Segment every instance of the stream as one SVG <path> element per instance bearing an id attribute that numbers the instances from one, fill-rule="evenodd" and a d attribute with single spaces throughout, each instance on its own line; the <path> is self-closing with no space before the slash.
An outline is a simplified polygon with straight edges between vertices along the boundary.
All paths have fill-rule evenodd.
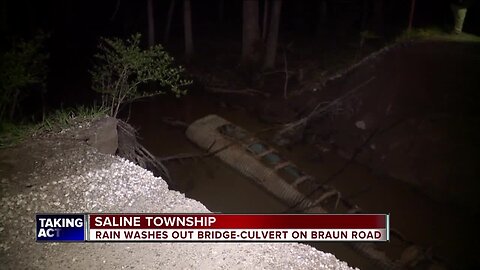
<path id="1" fill-rule="evenodd" d="M 454 269 L 463 269 L 477 264 L 475 241 L 472 241 L 472 233 L 478 228 L 472 221 L 472 214 L 460 208 L 431 199 L 411 184 L 379 173 L 364 164 L 353 162 L 329 184 L 338 189 L 343 197 L 356 204 L 369 213 L 390 213 L 392 228 L 402 233 L 405 238 L 419 246 L 432 249 L 435 255 Z M 138 129 L 140 138 L 145 147 L 158 157 L 165 157 L 183 153 L 203 153 L 201 149 L 187 139 L 183 129 L 169 126 L 162 122 L 162 117 L 170 117 L 189 123 L 209 114 L 216 114 L 249 131 L 255 133 L 271 126 L 259 121 L 256 114 L 241 107 L 229 106 L 217 97 L 213 97 L 200 91 L 191 91 L 188 95 L 180 99 L 166 96 L 155 97 L 135 103 L 131 108 L 129 121 Z M 177 189 L 190 198 L 200 201 L 213 212 L 234 213 L 281 213 L 289 210 L 285 205 L 253 182 L 214 157 L 206 157 L 171 161 L 166 163 L 172 177 L 177 184 Z M 303 170 L 319 179 L 326 179 L 344 166 L 347 160 L 334 152 L 319 153 L 319 149 L 309 144 L 301 142 L 288 147 L 277 147 L 281 154 L 290 160 Z M 312 245 L 321 250 L 332 253 L 338 258 L 347 262 L 352 266 L 362 269 L 376 269 L 377 267 L 342 243 L 329 243 L 319 242 Z M 394 258 L 399 258 L 402 251 L 401 245 L 393 241 L 382 245 L 386 245 L 387 254 Z M 273 145 L 268 134 L 263 134 L 258 136 Z"/>

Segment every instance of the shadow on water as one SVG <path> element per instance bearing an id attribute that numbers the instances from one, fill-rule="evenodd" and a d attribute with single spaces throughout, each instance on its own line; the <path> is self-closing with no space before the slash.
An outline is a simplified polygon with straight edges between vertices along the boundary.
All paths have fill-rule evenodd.
<path id="1" fill-rule="evenodd" d="M 434 250 L 435 254 L 444 260 L 454 269 L 462 269 L 478 264 L 475 252 L 475 242 L 472 237 L 476 230 L 472 215 L 446 203 L 441 203 L 430 198 L 409 183 L 378 173 L 368 165 L 354 162 L 332 183 L 345 197 L 370 213 L 391 213 L 391 225 L 414 243 Z M 157 156 L 164 157 L 184 153 L 202 153 L 202 151 L 185 137 L 184 130 L 166 125 L 161 121 L 162 117 L 171 117 L 189 123 L 208 114 L 217 114 L 254 133 L 269 126 L 259 121 L 257 115 L 242 108 L 225 105 L 219 98 L 193 91 L 187 96 L 180 99 L 164 96 L 141 101 L 132 106 L 130 121 L 138 130 L 145 147 Z M 215 158 L 209 157 L 167 162 L 172 178 L 178 183 L 178 189 L 189 197 L 200 201 L 212 211 L 231 213 L 278 213 L 288 210 L 286 206 L 254 183 Z M 282 154 L 308 173 L 322 179 L 326 179 L 344 165 L 346 161 L 333 152 L 323 153 L 321 159 L 317 158 L 319 149 L 309 144 L 301 143 L 293 146 L 288 149 L 280 148 Z M 416 92 L 414 84 L 419 81 L 426 81 L 436 78 L 435 87 L 442 86 L 442 91 L 458 91 L 458 85 L 443 85 L 441 81 L 443 74 L 431 74 L 434 69 L 413 75 L 414 79 L 405 78 L 400 74 L 390 74 L 386 72 L 378 72 L 378 76 L 388 76 L 379 80 L 387 90 L 393 76 L 406 84 L 400 85 L 390 85 L 396 90 L 409 86 Z M 335 254 L 337 258 L 346 261 L 351 265 L 363 269 L 375 269 L 375 266 L 343 244 L 335 243 L 315 243 L 314 246 L 321 250 Z M 480 65 L 479 54 L 453 46 L 442 45 L 422 48 L 426 54 L 442 57 L 453 48 L 454 58 L 464 54 L 478 59 L 473 62 Z M 478 78 L 474 77 L 472 82 L 467 81 L 459 86 L 469 91 L 478 84 Z M 459 70 L 462 61 L 456 63 L 449 61 L 445 70 Z M 398 258 L 400 250 L 395 249 L 395 242 L 383 244 L 389 246 L 393 256 Z M 421 94 L 428 95 L 435 94 L 435 89 L 427 89 Z M 422 53 L 413 53 L 406 57 L 422 57 Z M 390 93 L 398 99 L 403 98 L 401 93 Z M 463 75 L 454 72 L 449 78 Z M 394 59 L 399 60 L 402 56 L 397 54 Z M 474 68 L 478 76 L 479 65 Z M 267 133 L 262 139 L 269 140 Z M 475 71 L 465 72 L 471 76 Z M 460 103 L 454 107 L 463 107 Z M 433 60 L 432 65 L 439 64 Z M 422 88 L 428 84 L 422 83 Z"/>

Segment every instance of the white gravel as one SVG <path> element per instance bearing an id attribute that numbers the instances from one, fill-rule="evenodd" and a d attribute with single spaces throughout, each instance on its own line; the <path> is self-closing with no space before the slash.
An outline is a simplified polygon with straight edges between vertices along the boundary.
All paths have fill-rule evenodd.
<path id="1" fill-rule="evenodd" d="M 76 143 L 74 147 L 62 147 L 61 142 L 55 141 L 58 150 L 41 158 L 40 166 L 28 176 L 36 184 L 19 192 L 4 191 L 1 198 L 0 227 L 0 260 L 2 269 L 351 269 L 347 264 L 336 259 L 332 254 L 324 253 L 306 245 L 293 243 L 261 243 L 255 244 L 195 243 L 35 243 L 35 213 L 127 212 L 186 213 L 209 212 L 207 208 L 197 201 L 187 198 L 181 193 L 169 190 L 165 182 L 148 171 L 132 163 L 117 157 L 102 154 L 82 143 Z M 12 179 L 2 179 L 3 183 Z"/>

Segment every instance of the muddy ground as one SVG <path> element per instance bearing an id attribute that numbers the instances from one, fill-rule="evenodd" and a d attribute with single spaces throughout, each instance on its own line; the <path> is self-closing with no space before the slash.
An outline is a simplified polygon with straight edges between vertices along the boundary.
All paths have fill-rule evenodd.
<path id="1" fill-rule="evenodd" d="M 330 254 L 324 253 L 309 246 L 295 243 L 134 243 L 40 243 L 35 241 L 36 229 L 34 214 L 39 213 L 86 213 L 90 212 L 177 213 L 204 213 L 209 212 L 206 207 L 197 201 L 186 198 L 183 194 L 168 189 L 167 183 L 150 172 L 122 158 L 100 152 L 104 147 L 92 147 L 84 135 L 99 135 L 98 131 L 105 128 L 112 129 L 109 118 L 102 125 L 84 123 L 59 133 L 50 133 L 33 137 L 12 148 L 0 149 L 0 260 L 2 269 L 339 269 L 353 269 Z"/>

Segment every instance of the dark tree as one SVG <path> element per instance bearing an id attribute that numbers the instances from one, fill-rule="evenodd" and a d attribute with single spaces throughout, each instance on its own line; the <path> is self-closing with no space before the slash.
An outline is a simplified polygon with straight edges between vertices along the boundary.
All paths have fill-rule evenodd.
<path id="1" fill-rule="evenodd" d="M 155 45 L 155 34 L 154 15 L 153 4 L 153 0 L 147 0 L 147 7 L 148 27 L 148 45 L 151 46 Z"/>
<path id="2" fill-rule="evenodd" d="M 263 17 L 262 30 L 262 41 L 266 41 L 267 32 L 268 22 L 269 0 L 265 0 L 264 3 Z"/>
<path id="3" fill-rule="evenodd" d="M 273 68 L 275 64 L 275 60 L 277 52 L 277 43 L 279 30 L 280 18 L 281 14 L 282 0 L 272 0 L 272 8 L 271 17 L 268 36 L 267 35 L 266 52 L 265 59 L 263 67 L 264 69 L 268 69 Z"/>
<path id="4" fill-rule="evenodd" d="M 189 61 L 193 55 L 194 50 L 193 43 L 192 27 L 191 18 L 191 1 L 189 0 L 184 0 L 184 25 L 185 47 L 185 57 L 187 61 Z"/>
<path id="5" fill-rule="evenodd" d="M 259 60 L 258 45 L 261 44 L 260 38 L 259 19 L 259 0 L 243 0 L 243 23 L 242 38 L 243 42 L 242 47 L 242 64 L 248 66 L 253 64 Z"/>
<path id="6" fill-rule="evenodd" d="M 327 0 L 319 0 L 321 1 L 317 1 L 317 10 L 318 18 L 317 22 L 316 29 L 317 34 L 320 34 L 324 28 L 327 23 L 327 15 L 328 17 L 327 8 Z M 363 0 L 366 1 L 368 0 Z"/>
<path id="7" fill-rule="evenodd" d="M 0 33 L 6 34 L 8 28 L 7 25 L 7 1 L 5 0 L 1 0 L 0 3 Z"/>
<path id="8" fill-rule="evenodd" d="M 219 0 L 218 9 L 218 19 L 220 23 L 222 23 L 224 19 L 224 13 L 225 5 L 225 1 L 223 0 Z"/>
<path id="9" fill-rule="evenodd" d="M 414 15 L 415 11 L 415 0 L 411 0 L 410 10 L 408 26 L 408 31 L 411 31 L 413 24 Z"/>
<path id="10" fill-rule="evenodd" d="M 373 0 L 372 17 L 372 30 L 373 30 L 378 33 L 382 33 L 383 32 L 384 18 L 384 1 L 382 0 Z"/>
<path id="11" fill-rule="evenodd" d="M 169 40 L 170 32 L 171 28 L 171 24 L 175 7 L 175 0 L 171 0 L 170 3 L 168 12 L 167 17 L 167 21 L 165 27 L 164 35 L 163 40 L 164 44 L 167 44 Z"/>

